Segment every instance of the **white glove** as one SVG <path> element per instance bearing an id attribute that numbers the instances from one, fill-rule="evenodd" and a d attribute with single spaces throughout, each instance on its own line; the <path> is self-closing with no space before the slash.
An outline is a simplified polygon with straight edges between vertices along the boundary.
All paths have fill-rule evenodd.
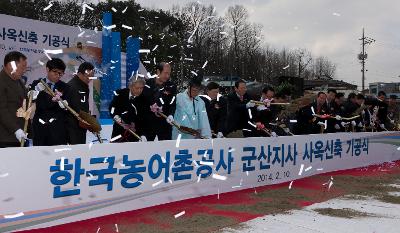
<path id="1" fill-rule="evenodd" d="M 32 100 L 36 100 L 38 95 L 38 94 L 41 92 L 36 90 L 32 90 L 27 93 L 28 97 L 32 95 Z"/>
<path id="2" fill-rule="evenodd" d="M 278 137 L 278 136 L 275 132 L 271 132 L 271 137 Z"/>
<path id="3" fill-rule="evenodd" d="M 341 122 L 342 127 L 346 127 L 349 123 Z"/>
<path id="4" fill-rule="evenodd" d="M 361 128 L 363 127 L 363 124 L 360 122 L 359 121 L 358 127 Z"/>
<path id="5" fill-rule="evenodd" d="M 168 124 L 171 124 L 172 126 L 172 123 L 174 120 L 173 116 L 171 115 L 169 115 L 166 120 Z"/>
<path id="6" fill-rule="evenodd" d="M 27 139 L 27 135 L 25 133 L 22 129 L 18 129 L 15 133 L 15 135 L 18 141 L 24 140 Z"/>
<path id="7" fill-rule="evenodd" d="M 223 138 L 224 136 L 222 132 L 218 132 L 217 137 L 218 138 Z"/>
<path id="8" fill-rule="evenodd" d="M 285 133 L 289 133 L 290 132 L 289 128 L 283 128 L 283 129 Z"/>
<path id="9" fill-rule="evenodd" d="M 396 122 L 394 120 L 390 120 L 390 123 L 393 124 Z"/>
<path id="10" fill-rule="evenodd" d="M 336 114 L 335 119 L 339 121 L 342 120 L 342 117 L 338 115 L 337 116 Z"/>
<path id="11" fill-rule="evenodd" d="M 355 127 L 357 125 L 355 121 L 351 121 L 352 126 Z"/>
<path id="12" fill-rule="evenodd" d="M 336 125 L 334 126 L 336 130 L 340 130 L 341 128 L 338 124 L 334 124 Z M 342 123 L 343 123 L 343 122 L 342 121 Z"/>
<path id="13" fill-rule="evenodd" d="M 246 108 L 251 108 L 255 106 L 255 103 L 251 102 L 249 102 L 246 104 Z"/>
<path id="14" fill-rule="evenodd" d="M 67 105 L 68 107 L 68 102 L 65 100 L 61 101 L 58 101 L 58 103 L 60 107 L 60 108 L 65 109 L 66 107 Z"/>
<path id="15" fill-rule="evenodd" d="M 263 105 L 261 105 L 257 107 L 257 111 L 262 111 L 268 109 L 268 108 Z"/>
<path id="16" fill-rule="evenodd" d="M 40 82 L 35 86 L 35 90 L 39 92 L 45 90 L 45 86 L 41 83 Z"/>
<path id="17" fill-rule="evenodd" d="M 385 125 L 384 124 L 380 124 L 380 128 L 385 129 Z"/>
<path id="18" fill-rule="evenodd" d="M 147 142 L 147 140 L 146 136 L 142 135 L 144 136 L 141 136 L 141 141 L 143 142 Z"/>

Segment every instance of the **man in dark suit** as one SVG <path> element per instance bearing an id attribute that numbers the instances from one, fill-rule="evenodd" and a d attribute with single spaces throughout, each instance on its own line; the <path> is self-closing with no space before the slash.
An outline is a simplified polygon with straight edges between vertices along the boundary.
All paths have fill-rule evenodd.
<path id="1" fill-rule="evenodd" d="M 14 51 L 7 54 L 4 59 L 4 66 L 0 74 L 0 148 L 9 147 L 16 147 L 20 145 L 19 141 L 27 139 L 27 135 L 23 132 L 24 123 L 24 119 L 16 117 L 17 110 L 21 107 L 26 95 L 25 87 L 21 81 L 21 76 L 25 73 L 27 66 L 26 56 L 19 52 Z"/>
<path id="2" fill-rule="evenodd" d="M 249 108 L 252 108 L 256 105 L 250 101 L 250 96 L 246 93 L 247 91 L 246 82 L 243 80 L 239 80 L 235 82 L 235 86 L 234 91 L 230 93 L 227 97 L 227 108 L 228 110 L 226 130 L 228 134 L 233 133 L 228 137 L 242 137 L 240 136 L 248 137 L 252 136 L 251 131 L 253 126 L 251 126 L 248 122 L 250 118 L 248 111 Z"/>
<path id="3" fill-rule="evenodd" d="M 157 65 L 157 77 L 146 80 L 146 84 L 143 93 L 146 99 L 146 102 L 151 103 L 147 110 L 147 114 L 146 118 L 147 122 L 144 126 L 145 135 L 148 141 L 153 141 L 157 135 L 158 140 L 171 140 L 172 134 L 172 127 L 170 123 L 174 120 L 173 117 L 176 108 L 176 104 L 175 97 L 176 99 L 177 90 L 176 86 L 170 79 L 171 67 L 168 63 L 162 62 Z M 155 113 L 150 110 L 150 106 L 154 106 L 162 107 L 162 112 L 169 118 L 166 120 L 161 117 L 155 115 Z"/>
<path id="4" fill-rule="evenodd" d="M 219 90 L 220 86 L 214 82 L 210 82 L 207 86 L 207 95 L 200 95 L 200 98 L 204 101 L 211 129 L 213 133 L 217 135 L 217 137 L 222 138 L 226 133 L 226 126 L 227 108 L 227 104 L 225 98 L 219 94 Z"/>
<path id="5" fill-rule="evenodd" d="M 65 108 L 68 103 L 67 100 L 62 101 L 61 99 L 67 99 L 62 95 L 68 92 L 68 85 L 64 82 L 60 80 L 64 74 L 66 67 L 65 63 L 60 58 L 54 58 L 46 63 L 47 77 L 43 79 L 36 80 L 31 84 L 31 89 L 34 90 L 40 91 L 36 100 L 36 111 L 33 120 L 33 146 L 42 146 L 65 145 L 67 144 L 66 124 L 66 117 L 68 113 Z M 56 97 L 51 96 L 48 92 L 44 90 L 43 85 L 39 82 L 42 80 L 56 93 Z"/>
<path id="6" fill-rule="evenodd" d="M 94 75 L 94 66 L 88 62 L 84 62 L 79 66 L 77 74 L 68 82 L 69 87 L 68 98 L 70 99 L 69 106 L 73 109 L 78 113 L 82 111 L 89 113 L 89 83 Z M 79 126 L 79 122 L 73 114 L 68 114 L 67 119 L 67 133 L 68 143 L 72 145 L 79 144 L 86 144 L 86 134 L 87 130 Z"/>
<path id="7" fill-rule="evenodd" d="M 385 131 L 389 125 L 388 118 L 388 104 L 386 101 L 386 94 L 384 91 L 380 91 L 378 94 L 378 101 L 377 105 L 379 109 L 378 108 L 377 118 L 379 122 L 379 128 L 381 131 Z"/>
<path id="8" fill-rule="evenodd" d="M 109 107 L 110 114 L 114 120 L 112 135 L 112 139 L 116 139 L 112 142 L 135 142 L 140 140 L 128 131 L 129 129 L 136 133 L 139 136 L 141 136 L 143 142 L 147 139 L 143 136 L 143 130 L 145 122 L 145 116 L 147 112 L 148 103 L 146 103 L 146 99 L 142 93 L 145 85 L 145 80 L 141 78 L 132 77 L 129 84 L 129 88 L 117 90 L 115 95 Z M 118 125 L 117 121 L 116 116 L 122 120 Z"/>

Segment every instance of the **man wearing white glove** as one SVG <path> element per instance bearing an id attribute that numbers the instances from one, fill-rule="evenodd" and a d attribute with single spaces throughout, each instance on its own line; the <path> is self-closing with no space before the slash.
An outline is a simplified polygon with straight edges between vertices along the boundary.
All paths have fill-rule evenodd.
<path id="1" fill-rule="evenodd" d="M 31 90 L 39 91 L 35 102 L 36 104 L 36 110 L 32 124 L 34 133 L 33 134 L 33 146 L 42 146 L 65 145 L 67 144 L 66 123 L 66 117 L 68 113 L 65 109 L 68 104 L 67 100 L 63 100 L 66 98 L 68 90 L 68 85 L 64 82 L 60 80 L 64 73 L 66 66 L 62 60 L 58 58 L 54 58 L 48 61 L 46 65 L 47 73 L 46 78 L 37 80 L 34 81 L 31 86 Z M 45 82 L 46 84 L 56 95 L 55 97 L 50 95 L 47 91 L 44 91 L 44 86 L 41 81 Z"/>
<path id="2" fill-rule="evenodd" d="M 27 139 L 27 135 L 25 133 L 22 129 L 18 129 L 15 133 L 15 135 L 18 141 L 26 140 Z"/>
<path id="3" fill-rule="evenodd" d="M 339 124 L 335 124 L 335 126 L 334 126 L 337 131 L 340 131 L 341 130 L 341 126 L 340 128 Z"/>
<path id="4" fill-rule="evenodd" d="M 168 124 L 172 125 L 174 121 L 174 117 L 171 115 L 169 115 L 166 120 Z"/>
<path id="5" fill-rule="evenodd" d="M 249 108 L 247 109 L 255 107 L 255 103 L 251 102 L 249 102 L 246 104 L 246 108 Z"/>
<path id="6" fill-rule="evenodd" d="M 26 70 L 27 66 L 26 56 L 19 52 L 12 51 L 4 56 L 4 67 L 0 73 L 0 148 L 9 147 L 16 147 L 20 146 L 19 138 L 27 138 L 21 132 L 24 125 L 24 118 L 17 117 L 17 110 L 21 108 L 21 104 L 26 97 L 26 91 L 24 85 L 20 79 Z"/>

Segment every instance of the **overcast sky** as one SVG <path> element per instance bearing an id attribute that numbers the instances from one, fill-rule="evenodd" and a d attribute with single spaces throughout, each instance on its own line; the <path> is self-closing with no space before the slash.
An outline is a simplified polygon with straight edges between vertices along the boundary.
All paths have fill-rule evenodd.
<path id="1" fill-rule="evenodd" d="M 361 38 L 362 28 L 365 27 L 366 36 L 377 40 L 367 48 L 368 57 L 367 64 L 366 83 L 379 81 L 392 82 L 400 82 L 400 29 L 400 0 L 270 0 L 201 0 L 200 2 L 207 5 L 212 4 L 216 7 L 218 13 L 222 16 L 228 7 L 237 4 L 244 5 L 249 11 L 251 21 L 262 24 L 265 41 L 276 48 L 306 48 L 312 52 L 314 56 L 323 55 L 332 60 L 337 66 L 336 78 L 361 86 L 361 67 L 356 55 L 361 52 L 361 42 L 357 39 Z M 175 4 L 182 5 L 192 1 L 188 0 L 137 0 L 143 7 L 169 9 Z"/>

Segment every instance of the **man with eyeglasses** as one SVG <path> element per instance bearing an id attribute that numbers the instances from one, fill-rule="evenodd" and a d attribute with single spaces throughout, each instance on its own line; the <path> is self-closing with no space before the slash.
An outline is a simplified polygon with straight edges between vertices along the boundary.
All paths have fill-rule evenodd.
<path id="1" fill-rule="evenodd" d="M 33 120 L 33 146 L 42 146 L 65 145 L 67 144 L 66 122 L 66 117 L 68 113 L 65 106 L 69 104 L 63 95 L 68 92 L 68 85 L 64 82 L 60 80 L 64 74 L 66 67 L 65 63 L 60 58 L 54 58 L 48 61 L 46 65 L 47 76 L 45 78 L 34 81 L 31 86 L 31 90 L 37 91 L 34 98 L 36 103 L 36 111 Z M 55 97 L 51 96 L 45 89 L 41 82 L 41 80 L 45 81 L 47 85 L 51 88 L 56 95 Z"/>
<path id="2" fill-rule="evenodd" d="M 68 96 L 69 102 L 69 106 L 73 109 L 78 113 L 82 111 L 89 113 L 89 84 L 94 76 L 94 66 L 88 62 L 84 62 L 79 66 L 77 74 L 68 82 L 69 88 Z M 86 134 L 87 130 L 79 126 L 79 121 L 72 114 L 68 114 L 67 119 L 67 133 L 68 143 L 72 145 L 79 144 L 86 144 Z"/>

